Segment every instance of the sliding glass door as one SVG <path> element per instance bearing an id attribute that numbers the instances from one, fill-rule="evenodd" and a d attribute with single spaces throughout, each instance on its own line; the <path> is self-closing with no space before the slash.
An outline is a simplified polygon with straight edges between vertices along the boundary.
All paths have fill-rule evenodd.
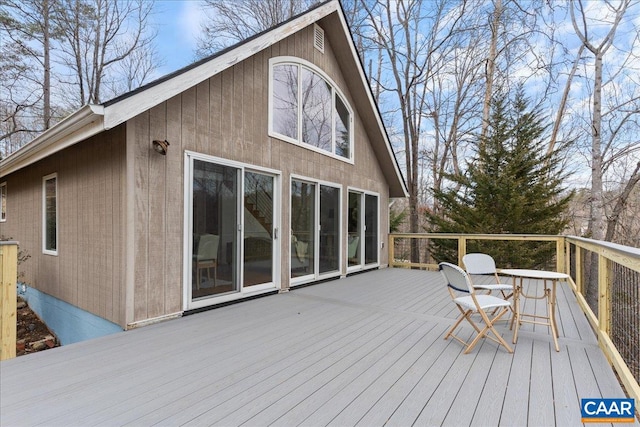
<path id="1" fill-rule="evenodd" d="M 378 244 L 379 238 L 378 234 L 379 230 L 378 211 L 378 196 L 369 194 L 365 194 L 364 225 L 365 223 L 364 238 L 364 261 L 365 265 L 376 264 L 379 262 L 379 257 Z"/>
<path id="2" fill-rule="evenodd" d="M 304 276 L 315 275 L 315 254 L 316 194 L 316 184 L 293 180 L 291 188 L 291 226 L 290 265 L 291 277 L 295 278 Z"/>
<path id="3" fill-rule="evenodd" d="M 189 220 L 187 224 L 188 258 L 187 279 L 190 286 L 185 292 L 188 309 L 205 306 L 219 300 L 208 302 L 211 297 L 233 298 L 233 294 L 248 292 L 276 287 L 279 273 L 277 236 L 279 217 L 279 200 L 277 192 L 277 174 L 250 169 L 242 165 L 210 158 L 201 155 L 187 154 L 189 185 L 186 199 Z"/>
<path id="4" fill-rule="evenodd" d="M 243 265 L 244 269 L 243 280 L 243 287 L 249 287 L 271 282 L 273 281 L 275 243 L 274 238 L 275 226 L 275 198 L 274 177 L 269 175 L 255 172 L 245 172 L 244 179 L 244 237 L 243 241 L 244 247 Z"/>
<path id="5" fill-rule="evenodd" d="M 238 259 L 237 255 L 238 241 L 238 191 L 239 169 L 194 159 L 193 166 L 192 199 L 192 275 L 192 298 L 196 299 L 229 292 L 237 291 L 239 287 L 237 271 Z"/>
<path id="6" fill-rule="evenodd" d="M 379 261 L 379 199 L 377 195 L 356 191 L 349 191 L 348 200 L 348 232 L 347 236 L 348 258 L 348 267 L 351 269 L 357 269 L 367 265 L 376 265 Z"/>
<path id="7" fill-rule="evenodd" d="M 361 265 L 362 228 L 362 222 L 361 195 L 362 194 L 350 191 L 348 198 L 348 235 L 347 239 L 348 267 Z"/>
<path id="8" fill-rule="evenodd" d="M 294 179 L 291 185 L 291 216 L 290 273 L 292 279 L 304 278 L 314 279 L 324 275 L 339 274 L 340 268 L 340 189 L 334 186 Z"/>
<path id="9" fill-rule="evenodd" d="M 340 246 L 340 189 L 333 187 L 320 185 L 320 217 L 319 232 L 320 236 L 319 243 L 319 270 L 320 274 L 339 271 L 339 266 L 340 258 L 339 254 Z"/>

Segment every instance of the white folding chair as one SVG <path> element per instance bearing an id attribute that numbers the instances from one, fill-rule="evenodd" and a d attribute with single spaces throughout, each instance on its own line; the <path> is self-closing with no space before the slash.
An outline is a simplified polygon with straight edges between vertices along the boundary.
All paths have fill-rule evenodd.
<path id="1" fill-rule="evenodd" d="M 444 337 L 445 341 L 451 336 L 466 347 L 465 354 L 469 353 L 482 338 L 488 338 L 504 347 L 509 353 L 513 353 L 512 349 L 496 330 L 494 325 L 509 309 L 511 303 L 501 298 L 484 294 L 478 296 L 466 272 L 459 267 L 449 263 L 443 262 L 439 264 L 439 269 L 444 279 L 453 302 L 461 313 L 455 324 L 449 330 Z M 467 320 L 478 334 L 470 343 L 453 334 L 463 320 Z M 472 319 L 472 315 L 476 313 L 480 315 L 484 327 Z M 493 311 L 497 309 L 497 314 L 490 318 L 486 311 Z M 488 335 L 490 331 L 495 337 Z"/>
<path id="2" fill-rule="evenodd" d="M 508 284 L 502 283 L 498 275 L 494 259 L 489 255 L 481 253 L 471 253 L 463 256 L 463 261 L 467 274 L 469 275 L 475 289 L 487 290 L 490 295 L 493 291 L 497 291 L 501 292 L 502 296 L 505 300 L 511 298 L 513 295 L 513 284 Z M 476 283 L 479 281 L 474 282 L 474 276 L 493 276 L 495 282 L 491 283 Z"/>

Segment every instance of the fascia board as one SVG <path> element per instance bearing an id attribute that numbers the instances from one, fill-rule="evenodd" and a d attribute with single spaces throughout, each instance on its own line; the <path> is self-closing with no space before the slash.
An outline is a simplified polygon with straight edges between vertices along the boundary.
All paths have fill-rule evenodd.
<path id="1" fill-rule="evenodd" d="M 0 178 L 16 171 L 101 132 L 104 130 L 103 119 L 104 110 L 102 105 L 86 105 L 81 108 L 37 137 L 33 140 L 0 162 Z"/>
<path id="2" fill-rule="evenodd" d="M 312 24 L 327 15 L 340 9 L 338 2 L 334 0 L 294 20 L 272 30 L 244 44 L 183 73 L 173 78 L 148 88 L 141 92 L 116 102 L 105 107 L 105 128 L 110 129 L 204 81 L 302 29 Z"/>

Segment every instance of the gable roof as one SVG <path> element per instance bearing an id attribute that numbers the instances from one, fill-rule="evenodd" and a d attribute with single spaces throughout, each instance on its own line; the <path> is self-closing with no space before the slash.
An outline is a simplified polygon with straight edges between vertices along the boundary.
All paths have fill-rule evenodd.
<path id="1" fill-rule="evenodd" d="M 354 44 L 339 0 L 329 0 L 274 27 L 179 70 L 132 91 L 99 105 L 86 105 L 40 135 L 23 147 L 0 162 L 0 177 L 7 175 L 101 132 L 111 129 L 198 84 L 306 27 L 320 20 L 326 28 L 341 28 L 343 31 L 326 31 L 325 35 L 333 46 L 338 61 L 344 70 L 357 70 L 343 73 L 354 100 L 356 108 L 362 119 L 370 141 L 389 185 L 390 197 L 407 197 L 407 189 L 366 77 Z"/>

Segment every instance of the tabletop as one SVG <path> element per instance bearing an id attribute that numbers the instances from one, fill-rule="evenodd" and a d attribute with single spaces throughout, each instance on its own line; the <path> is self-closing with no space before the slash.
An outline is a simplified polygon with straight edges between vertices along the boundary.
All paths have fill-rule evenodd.
<path id="1" fill-rule="evenodd" d="M 557 280 L 568 279 L 569 275 L 564 273 L 548 271 L 527 269 L 503 269 L 498 272 L 505 275 L 530 278 L 540 279 Z"/>

